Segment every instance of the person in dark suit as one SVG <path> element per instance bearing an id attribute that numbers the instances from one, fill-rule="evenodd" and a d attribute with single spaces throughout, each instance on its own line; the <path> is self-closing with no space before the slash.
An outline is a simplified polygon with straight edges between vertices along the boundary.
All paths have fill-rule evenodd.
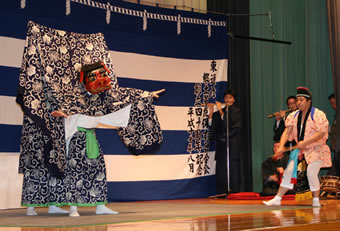
<path id="1" fill-rule="evenodd" d="M 273 138 L 274 142 L 280 142 L 280 139 L 282 134 L 285 129 L 285 119 L 290 113 L 291 112 L 297 110 L 296 101 L 296 97 L 294 96 L 288 96 L 286 100 L 287 109 L 291 110 L 286 114 L 286 111 L 281 111 L 274 113 L 275 119 L 276 119 L 274 125 L 273 132 L 274 130 L 274 136 Z M 287 143 L 286 146 L 289 146 L 290 144 L 291 143 Z M 295 145 L 295 144 L 296 143 L 292 144 Z"/>
<path id="2" fill-rule="evenodd" d="M 220 102 L 216 101 L 217 112 L 214 112 L 214 104 L 209 104 L 209 115 L 210 135 L 210 139 L 216 141 L 216 150 L 215 154 L 216 166 L 216 194 L 224 194 L 231 192 L 239 192 L 241 183 L 240 164 L 241 155 L 240 148 L 240 136 L 241 118 L 240 109 L 234 104 L 235 100 L 235 93 L 228 89 L 224 94 L 224 105 Z M 230 187 L 230 191 L 228 192 L 228 162 L 227 157 L 228 149 L 229 147 L 229 165 Z"/>
<path id="3" fill-rule="evenodd" d="M 332 163 L 333 163 L 332 167 L 327 174 L 328 175 L 339 176 L 340 178 L 340 152 L 336 152 L 336 141 L 337 137 L 336 126 L 336 117 L 337 115 L 335 114 L 334 118 L 331 125 L 329 129 L 330 144 L 330 148 L 333 153 L 333 158 Z M 337 107 L 336 102 L 335 95 L 333 92 L 328 98 L 329 102 L 331 106 L 334 110 L 335 112 L 337 111 Z"/>

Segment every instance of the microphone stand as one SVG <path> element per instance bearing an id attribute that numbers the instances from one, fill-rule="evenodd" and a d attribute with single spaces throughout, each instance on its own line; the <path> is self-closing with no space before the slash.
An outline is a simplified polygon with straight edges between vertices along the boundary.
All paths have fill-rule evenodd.
<path id="1" fill-rule="evenodd" d="M 230 192 L 231 192 L 230 185 L 230 161 L 229 138 L 229 107 L 226 103 L 226 112 L 224 116 L 225 121 L 226 119 L 225 125 L 226 123 L 226 145 L 227 163 L 227 192 L 224 194 L 218 194 L 213 196 L 209 196 L 210 199 L 216 199 L 221 197 L 225 197 L 225 199 Z"/>
<path id="2" fill-rule="evenodd" d="M 230 106 L 226 105 L 226 113 L 225 117 L 226 121 L 226 151 L 227 157 L 227 180 L 228 184 L 227 189 L 227 195 L 231 192 L 230 187 L 230 148 L 229 150 L 230 146 L 229 129 L 229 107 Z"/>

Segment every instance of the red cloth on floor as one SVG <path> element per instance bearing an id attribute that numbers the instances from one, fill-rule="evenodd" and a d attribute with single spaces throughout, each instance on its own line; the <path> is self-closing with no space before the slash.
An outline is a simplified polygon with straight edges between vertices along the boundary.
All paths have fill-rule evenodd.
<path id="1" fill-rule="evenodd" d="M 261 196 L 259 193 L 255 192 L 242 192 L 238 193 L 229 194 L 226 199 L 235 200 L 269 200 L 275 197 L 273 196 Z M 281 198 L 284 200 L 293 200 L 295 199 L 295 195 L 285 195 Z"/>

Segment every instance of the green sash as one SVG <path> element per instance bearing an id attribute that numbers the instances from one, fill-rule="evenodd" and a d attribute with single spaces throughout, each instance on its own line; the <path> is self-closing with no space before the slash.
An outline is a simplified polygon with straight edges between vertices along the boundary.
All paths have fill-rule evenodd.
<path id="1" fill-rule="evenodd" d="M 85 132 L 86 134 L 86 151 L 88 158 L 93 159 L 97 158 L 99 155 L 99 148 L 97 140 L 95 134 L 95 128 L 91 129 L 81 128 L 83 127 L 77 127 L 78 131 Z"/>

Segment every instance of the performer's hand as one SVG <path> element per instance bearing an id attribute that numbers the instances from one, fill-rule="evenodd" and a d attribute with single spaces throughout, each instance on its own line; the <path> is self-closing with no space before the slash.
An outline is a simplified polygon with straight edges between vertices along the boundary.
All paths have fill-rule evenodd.
<path id="1" fill-rule="evenodd" d="M 281 118 L 284 118 L 286 114 L 286 111 L 280 111 L 279 113 Z"/>
<path id="2" fill-rule="evenodd" d="M 303 153 L 304 152 L 300 150 L 299 154 L 298 155 L 298 159 L 301 161 L 302 160 L 304 155 Z"/>
<path id="3" fill-rule="evenodd" d="M 281 175 L 285 172 L 284 171 L 283 167 L 277 167 L 276 171 L 277 169 L 277 173 L 278 171 Z"/>
<path id="4" fill-rule="evenodd" d="M 211 114 L 214 110 L 214 105 L 216 104 L 213 103 L 208 103 L 207 105 L 210 113 L 211 111 Z"/>
<path id="5" fill-rule="evenodd" d="M 302 150 L 306 149 L 307 144 L 305 143 L 307 142 L 301 141 L 297 144 L 296 148 Z"/>
<path id="6" fill-rule="evenodd" d="M 224 112 L 222 110 L 222 103 L 218 101 L 215 101 L 217 108 L 222 119 L 224 115 Z"/>
<path id="7" fill-rule="evenodd" d="M 218 110 L 222 110 L 222 103 L 218 101 L 215 101 L 216 105 L 218 109 Z"/>
<path id="8" fill-rule="evenodd" d="M 280 145 L 279 147 L 274 149 L 274 153 L 275 152 L 273 156 L 272 155 L 272 159 L 276 161 L 277 160 L 282 158 L 284 154 L 285 150 L 286 151 L 284 146 L 281 147 Z"/>
<path id="9" fill-rule="evenodd" d="M 270 178 L 271 181 L 278 182 L 279 180 L 278 176 L 275 174 L 273 175 L 271 175 Z"/>
<path id="10" fill-rule="evenodd" d="M 282 158 L 284 155 L 283 151 L 282 153 L 274 153 L 276 154 L 272 155 L 272 159 L 275 161 L 282 159 Z"/>
<path id="11" fill-rule="evenodd" d="M 278 146 L 280 147 L 276 150 L 275 155 L 282 155 L 285 151 L 285 147 L 283 146 Z"/>
<path id="12" fill-rule="evenodd" d="M 274 115 L 276 119 L 276 120 L 280 120 L 285 117 L 286 112 L 284 111 L 280 111 L 275 113 L 274 114 Z"/>
<path id="13" fill-rule="evenodd" d="M 278 119 L 278 122 L 281 118 L 279 112 L 275 112 L 277 113 L 274 113 L 274 115 L 277 121 Z"/>
<path id="14" fill-rule="evenodd" d="M 164 89 L 160 89 L 162 90 L 154 91 L 152 93 L 152 97 L 159 98 L 159 95 L 158 94 L 162 93 L 162 92 L 166 90 Z"/>
<path id="15" fill-rule="evenodd" d="M 214 109 L 214 104 L 213 103 L 209 103 L 207 104 L 209 111 L 209 119 L 211 119 L 213 115 Z"/>
<path id="16" fill-rule="evenodd" d="M 213 112 L 214 106 L 216 104 L 212 103 L 208 103 L 207 105 L 210 111 L 211 109 Z"/>
<path id="17" fill-rule="evenodd" d="M 54 111 L 50 114 L 53 116 L 58 118 L 61 117 L 67 118 L 67 116 L 64 112 L 60 111 Z"/>

